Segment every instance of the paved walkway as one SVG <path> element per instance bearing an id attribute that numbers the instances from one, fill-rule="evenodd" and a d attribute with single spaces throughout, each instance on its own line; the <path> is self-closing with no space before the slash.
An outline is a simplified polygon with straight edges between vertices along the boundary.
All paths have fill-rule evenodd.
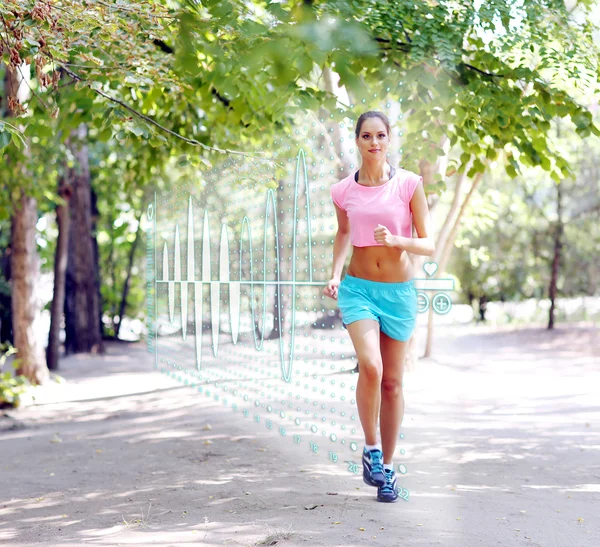
<path id="1" fill-rule="evenodd" d="M 326 454 L 296 447 L 292 437 L 283 437 L 153 368 L 153 360 L 142 345 L 110 344 L 106 356 L 79 356 L 63 359 L 61 373 L 67 383 L 40 388 L 35 404 L 0 415 L 0 543 L 6 547 L 96 545 L 215 546 L 219 545 L 394 546 L 600 546 L 600 398 L 600 329 L 581 325 L 546 331 L 541 327 L 493 332 L 483 327 L 437 330 L 435 359 L 423 360 L 405 379 L 406 411 L 401 448 L 408 471 L 398 482 L 410 491 L 410 500 L 387 505 L 375 501 L 376 489 L 367 486 L 342 463 L 329 461 Z"/>

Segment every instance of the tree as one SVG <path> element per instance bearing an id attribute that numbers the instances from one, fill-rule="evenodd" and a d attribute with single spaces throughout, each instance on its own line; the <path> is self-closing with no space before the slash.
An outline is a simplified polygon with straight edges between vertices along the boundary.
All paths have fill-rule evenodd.
<path id="1" fill-rule="evenodd" d="M 40 272 L 36 245 L 35 228 L 38 216 L 37 209 L 37 200 L 26 192 L 27 184 L 13 190 L 12 196 L 15 200 L 11 218 L 11 234 L 10 253 L 12 324 L 14 336 L 14 345 L 18 352 L 18 362 L 17 375 L 22 374 L 33 383 L 40 384 L 46 382 L 49 376 L 41 341 L 37 337 L 32 327 L 41 311 L 36 290 Z M 29 67 L 23 63 L 13 66 L 7 66 L 5 85 L 9 116 L 15 116 L 19 111 L 19 103 L 22 102 L 27 93 Z M 26 179 L 29 175 L 24 164 L 15 154 L 12 159 L 15 169 Z"/>
<path id="2" fill-rule="evenodd" d="M 445 223 L 434 259 L 443 265 L 448 262 L 459 225 L 493 161 L 502 162 L 508 175 L 515 177 L 523 166 L 539 166 L 558 182 L 570 174 L 570 166 L 548 134 L 554 118 L 569 117 L 580 138 L 600 134 L 581 98 L 597 86 L 597 49 L 592 40 L 592 22 L 578 23 L 564 5 L 550 0 L 532 0 L 521 6 L 509 1 L 475 4 L 464 1 L 449 3 L 404 1 L 374 4 L 363 0 L 319 2 L 205 4 L 188 1 L 171 5 L 156 0 L 134 5 L 108 2 L 87 4 L 64 0 L 61 11 L 42 1 L 31 7 L 23 0 L 7 0 L 0 9 L 11 55 L 26 52 L 16 44 L 27 44 L 27 53 L 36 63 L 36 74 L 48 91 L 37 95 L 58 118 L 57 128 L 73 127 L 87 118 L 100 140 L 112 139 L 121 144 L 140 138 L 167 156 L 173 143 L 199 165 L 215 151 L 252 156 L 239 150 L 273 137 L 276 121 L 284 122 L 296 111 L 326 109 L 333 125 L 355 110 L 315 84 L 315 74 L 330 65 L 354 103 L 366 109 L 379 105 L 383 95 L 402 102 L 404 135 L 402 166 L 422 172 L 433 215 L 439 198 L 453 174 L 470 186 L 454 209 L 457 216 Z M 59 89 L 54 75 L 60 66 L 73 86 Z M 578 2 L 577 9 L 584 13 L 592 8 L 590 2 Z M 70 103 L 62 102 L 72 91 Z"/>
<path id="3" fill-rule="evenodd" d="M 73 168 L 69 170 L 72 192 L 70 199 L 70 216 L 68 254 L 66 277 L 65 306 L 65 349 L 67 353 L 86 352 L 103 352 L 101 314 L 97 277 L 98 272 L 92 225 L 92 195 L 88 162 L 87 127 L 82 123 L 77 130 L 72 133 L 69 144 L 74 160 Z"/>

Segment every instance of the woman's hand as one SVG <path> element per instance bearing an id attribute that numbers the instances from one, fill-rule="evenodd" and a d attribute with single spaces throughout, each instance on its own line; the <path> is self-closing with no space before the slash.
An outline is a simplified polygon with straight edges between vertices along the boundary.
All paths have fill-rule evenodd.
<path id="1" fill-rule="evenodd" d="M 327 285 L 322 291 L 324 295 L 336 300 L 337 300 L 338 296 L 338 289 L 340 282 L 339 278 L 334 277 L 328 281 Z"/>
<path id="2" fill-rule="evenodd" d="M 374 231 L 374 239 L 379 243 L 384 245 L 388 247 L 397 247 L 398 243 L 397 236 L 391 234 L 387 227 L 380 225 L 379 223 Z"/>

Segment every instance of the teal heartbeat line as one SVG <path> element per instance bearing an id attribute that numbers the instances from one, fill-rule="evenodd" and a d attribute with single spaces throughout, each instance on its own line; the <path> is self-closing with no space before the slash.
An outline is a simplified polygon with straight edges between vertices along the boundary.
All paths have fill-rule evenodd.
<path id="1" fill-rule="evenodd" d="M 240 298 L 242 285 L 249 285 L 251 290 L 252 325 L 255 325 L 255 310 L 254 285 L 270 286 L 295 285 L 324 286 L 324 281 L 313 281 L 312 268 L 312 253 L 310 205 L 310 195 L 304 150 L 300 150 L 297 157 L 294 192 L 291 280 L 281 280 L 279 268 L 275 268 L 276 280 L 266 280 L 266 267 L 263 271 L 265 278 L 261 281 L 254 281 L 251 226 L 247 215 L 243 217 L 240 233 L 240 280 L 231 280 L 227 224 L 221 223 L 219 251 L 219 280 L 211 280 L 211 246 L 208 211 L 204 211 L 201 280 L 195 280 L 194 231 L 194 221 L 192 196 L 188 201 L 187 238 L 187 278 L 182 280 L 179 224 L 175 225 L 173 279 L 169 279 L 169 252 L 167 242 L 163 245 L 162 268 L 162 279 L 158 279 L 155 271 L 155 284 L 167 284 L 169 320 L 172 324 L 175 316 L 175 285 L 179 283 L 181 294 L 181 320 L 183 341 L 187 339 L 188 287 L 191 283 L 194 288 L 193 308 L 194 314 L 196 368 L 200 371 L 202 360 L 202 345 L 201 341 L 203 309 L 202 289 L 204 284 L 210 284 L 211 325 L 213 356 L 218 356 L 218 336 L 220 328 L 220 297 L 222 285 L 229 285 L 229 311 L 232 342 L 237 345 L 240 322 Z M 296 269 L 298 220 L 297 209 L 300 165 L 302 166 L 304 189 L 306 200 L 306 216 L 308 239 L 308 280 L 296 280 Z M 292 291 L 289 358 L 286 364 L 283 333 L 279 337 L 281 371 L 285 382 L 291 382 L 291 376 L 294 352 L 296 303 L 296 291 Z M 270 208 L 274 212 L 275 263 L 279 266 L 279 238 L 275 196 L 272 189 L 268 189 L 266 196 L 263 257 L 267 257 L 267 234 Z M 250 256 L 250 281 L 242 279 L 242 259 L 245 232 Z M 253 328 L 255 348 L 261 351 L 264 340 L 264 330 L 262 328 L 260 342 L 257 338 L 256 329 Z M 266 323 L 266 290 L 263 290 L 263 310 L 262 325 Z M 281 326 L 281 306 L 277 306 L 277 315 Z M 153 211 L 155 231 L 157 211 Z"/>

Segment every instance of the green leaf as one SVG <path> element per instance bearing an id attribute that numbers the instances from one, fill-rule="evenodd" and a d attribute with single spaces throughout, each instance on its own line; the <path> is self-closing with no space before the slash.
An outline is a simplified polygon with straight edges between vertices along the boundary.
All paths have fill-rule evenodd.
<path id="1" fill-rule="evenodd" d="M 578 129 L 582 129 L 588 127 L 592 121 L 592 117 L 591 112 L 583 111 L 576 114 L 571 119 Z"/>
<path id="2" fill-rule="evenodd" d="M 493 161 L 494 160 L 498 157 L 498 152 L 495 148 L 491 147 L 489 147 L 486 151 L 486 158 L 487 158 Z"/>
<path id="3" fill-rule="evenodd" d="M 11 142 L 12 138 L 11 132 L 10 132 L 6 130 L 2 130 L 1 132 L 0 130 L 0 150 L 4 148 Z"/>
<path id="4" fill-rule="evenodd" d="M 465 129 L 465 133 L 469 139 L 473 144 L 475 144 L 479 142 L 479 136 L 477 133 L 477 132 L 470 130 L 467 129 L 466 131 Z"/>
<path id="5" fill-rule="evenodd" d="M 126 127 L 128 131 L 139 137 L 145 135 L 147 131 L 143 128 L 139 126 L 131 124 L 128 124 Z"/>
<path id="6" fill-rule="evenodd" d="M 307 52 L 311 59 L 315 63 L 320 67 L 322 67 L 326 61 L 328 56 L 327 52 L 322 50 L 317 46 L 312 44 L 307 47 Z"/>
<path id="7" fill-rule="evenodd" d="M 313 66 L 313 61 L 310 56 L 303 52 L 299 55 L 298 59 L 296 59 L 295 63 L 298 69 L 298 72 L 301 74 L 310 72 Z"/>
<path id="8" fill-rule="evenodd" d="M 94 99 L 90 97 L 78 97 L 75 102 L 77 108 L 86 111 L 91 109 L 94 101 Z"/>
<path id="9" fill-rule="evenodd" d="M 22 143 L 21 139 L 17 133 L 15 132 L 13 132 L 11 136 L 11 139 L 14 145 L 20 150 L 22 147 Z"/>

